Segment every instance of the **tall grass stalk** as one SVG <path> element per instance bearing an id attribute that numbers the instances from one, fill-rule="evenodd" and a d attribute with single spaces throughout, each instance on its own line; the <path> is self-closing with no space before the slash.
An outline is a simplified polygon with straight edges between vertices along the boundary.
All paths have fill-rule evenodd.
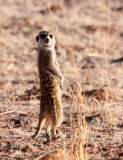
<path id="1" fill-rule="evenodd" d="M 82 92 L 82 88 L 80 83 L 79 80 L 79 76 L 77 68 L 74 57 L 73 52 L 73 51 L 70 47 L 70 51 L 72 56 L 72 63 L 73 63 L 76 76 L 76 82 L 77 96 L 76 94 L 77 100 L 77 128 L 74 121 L 75 120 L 71 120 L 71 125 L 74 127 L 71 127 L 73 130 L 72 134 L 73 138 L 72 146 L 71 150 L 74 155 L 75 155 L 75 147 L 78 151 L 78 155 L 77 153 L 78 157 L 77 155 L 78 160 L 88 160 L 88 147 L 87 143 L 88 145 L 87 130 L 87 126 L 85 120 L 85 106 L 83 100 Z M 73 111 L 73 106 L 71 110 L 71 115 L 74 113 L 72 113 Z"/>

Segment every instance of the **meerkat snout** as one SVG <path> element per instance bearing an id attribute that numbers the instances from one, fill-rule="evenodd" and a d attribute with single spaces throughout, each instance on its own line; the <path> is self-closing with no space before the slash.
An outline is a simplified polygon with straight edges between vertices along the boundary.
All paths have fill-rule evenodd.
<path id="1" fill-rule="evenodd" d="M 49 43 L 49 38 L 47 37 L 45 41 L 47 43 Z"/>

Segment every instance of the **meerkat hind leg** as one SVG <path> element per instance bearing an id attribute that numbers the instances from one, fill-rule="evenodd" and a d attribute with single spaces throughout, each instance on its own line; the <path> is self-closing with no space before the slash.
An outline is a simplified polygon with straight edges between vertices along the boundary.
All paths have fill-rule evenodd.
<path id="1" fill-rule="evenodd" d="M 51 125 L 49 124 L 46 128 L 46 133 L 47 141 L 50 142 L 51 140 Z"/>

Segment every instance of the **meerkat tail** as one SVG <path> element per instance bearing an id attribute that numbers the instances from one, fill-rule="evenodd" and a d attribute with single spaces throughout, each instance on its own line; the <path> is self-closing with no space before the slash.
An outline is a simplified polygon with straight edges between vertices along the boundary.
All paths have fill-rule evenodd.
<path id="1" fill-rule="evenodd" d="M 32 136 L 32 138 L 36 138 L 39 134 L 41 130 L 46 119 L 45 118 L 41 118 L 39 121 L 37 131 L 36 129 L 36 133 Z"/>

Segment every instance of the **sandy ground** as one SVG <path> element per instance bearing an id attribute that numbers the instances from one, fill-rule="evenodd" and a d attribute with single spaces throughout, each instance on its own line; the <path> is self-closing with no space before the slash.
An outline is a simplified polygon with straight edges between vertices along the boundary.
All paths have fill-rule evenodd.
<path id="1" fill-rule="evenodd" d="M 64 119 L 61 128 L 62 132 L 66 134 L 66 150 L 70 151 L 72 141 L 70 129 L 70 109 L 73 108 L 73 117 L 76 125 L 77 113 L 77 103 L 74 97 L 77 95 L 76 88 L 76 82 L 79 81 L 82 89 L 81 95 L 82 94 L 84 102 L 86 123 L 87 127 L 88 143 L 88 159 L 93 159 L 104 160 L 102 159 L 118 160 L 123 158 L 123 136 L 122 132 L 123 124 L 123 66 L 123 0 L 88 0 L 84 1 L 78 0 L 45 1 L 43 0 L 39 1 L 31 0 L 26 1 L 22 0 L 6 0 L 4 1 L 0 0 L 0 159 L 3 160 L 24 160 L 32 160 L 43 155 L 63 148 L 63 137 L 57 141 L 49 144 L 45 144 L 45 130 L 43 129 L 39 137 L 35 140 L 30 138 L 34 133 L 38 123 L 39 105 L 40 94 L 39 89 L 39 83 L 37 65 L 37 47 L 35 39 L 38 32 L 43 29 L 47 29 L 54 32 L 57 40 L 57 53 L 59 64 L 65 79 L 62 98 L 64 111 Z M 72 59 L 73 55 L 76 63 L 76 68 Z"/>

